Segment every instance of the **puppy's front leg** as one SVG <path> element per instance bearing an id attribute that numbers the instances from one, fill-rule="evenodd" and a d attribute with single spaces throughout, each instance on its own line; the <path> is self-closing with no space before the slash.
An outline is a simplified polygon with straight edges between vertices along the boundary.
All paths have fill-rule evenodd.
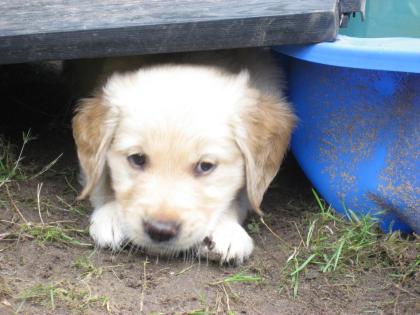
<path id="1" fill-rule="evenodd" d="M 240 264 L 250 256 L 254 247 L 252 239 L 241 225 L 237 211 L 231 211 L 233 212 L 224 213 L 217 223 L 215 227 L 208 237 L 206 237 L 200 249 L 200 255 L 211 260 L 221 261 L 219 263 L 232 262 L 236 264 Z"/>
<path id="2" fill-rule="evenodd" d="M 118 250 L 122 246 L 123 242 L 126 238 L 123 232 L 120 210 L 118 206 L 115 201 L 111 201 L 95 209 L 91 217 L 91 222 L 89 231 L 91 236 L 94 240 L 97 246 L 102 248 L 107 247 L 111 248 L 113 250 Z"/>

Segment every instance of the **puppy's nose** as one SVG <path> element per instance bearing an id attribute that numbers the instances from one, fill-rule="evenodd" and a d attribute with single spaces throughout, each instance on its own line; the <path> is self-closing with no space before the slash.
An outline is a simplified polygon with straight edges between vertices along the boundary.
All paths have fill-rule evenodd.
<path id="1" fill-rule="evenodd" d="M 163 242 L 168 241 L 176 236 L 177 236 L 180 227 L 178 223 L 174 221 L 143 221 L 144 229 L 151 239 L 157 242 Z"/>

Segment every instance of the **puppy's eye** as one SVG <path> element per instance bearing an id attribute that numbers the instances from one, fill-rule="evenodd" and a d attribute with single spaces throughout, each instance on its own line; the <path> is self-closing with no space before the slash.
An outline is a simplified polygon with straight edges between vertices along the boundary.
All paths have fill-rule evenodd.
<path id="1" fill-rule="evenodd" d="M 210 162 L 204 161 L 198 162 L 195 168 L 195 173 L 198 175 L 204 175 L 208 174 L 214 170 L 216 166 L 216 164 Z"/>
<path id="2" fill-rule="evenodd" d="M 145 166 L 147 162 L 147 156 L 144 154 L 132 154 L 127 157 L 129 164 L 134 168 L 139 169 L 143 169 Z"/>

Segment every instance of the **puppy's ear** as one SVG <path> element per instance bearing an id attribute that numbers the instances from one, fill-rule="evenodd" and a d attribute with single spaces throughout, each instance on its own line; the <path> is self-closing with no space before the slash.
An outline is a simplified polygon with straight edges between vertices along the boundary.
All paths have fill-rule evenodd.
<path id="1" fill-rule="evenodd" d="M 89 195 L 97 183 L 104 170 L 106 159 L 106 153 L 112 140 L 115 129 L 117 124 L 118 112 L 106 103 L 101 94 L 91 98 L 82 99 L 79 104 L 72 122 L 73 132 L 80 164 L 85 176 L 85 180 L 84 187 L 78 199 L 84 199 Z"/>
<path id="2" fill-rule="evenodd" d="M 258 214 L 262 214 L 260 207 L 264 194 L 279 169 L 288 146 L 292 130 L 295 124 L 296 118 L 285 101 L 280 101 L 276 98 L 272 96 L 258 95 L 259 93 L 254 91 L 256 103 L 252 106 L 246 106 L 240 116 L 235 129 L 235 140 L 243 155 L 245 160 L 246 184 L 248 198 L 252 207 Z"/>

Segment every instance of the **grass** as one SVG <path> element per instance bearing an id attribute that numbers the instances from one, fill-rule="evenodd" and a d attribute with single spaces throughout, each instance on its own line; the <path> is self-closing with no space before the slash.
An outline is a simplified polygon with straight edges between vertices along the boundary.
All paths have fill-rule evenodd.
<path id="1" fill-rule="evenodd" d="M 416 236 L 417 240 L 411 241 L 405 239 L 397 232 L 389 234 L 383 234 L 379 229 L 376 221 L 370 216 L 359 217 L 349 210 L 347 220 L 334 213 L 330 207 L 326 207 L 324 203 L 314 191 L 315 198 L 320 209 L 319 213 L 315 214 L 308 227 L 305 234 L 298 230 L 301 239 L 299 245 L 295 247 L 293 252 L 289 257 L 283 271 L 293 291 L 293 297 L 298 295 L 301 277 L 311 270 L 325 274 L 338 274 L 348 272 L 361 272 L 366 269 L 379 268 L 387 268 L 393 271 L 394 278 L 401 283 L 413 277 L 419 277 L 420 247 L 420 239 Z"/>
<path id="2" fill-rule="evenodd" d="M 79 239 L 88 235 L 88 230 L 74 227 L 64 223 L 73 222 L 69 220 L 67 221 L 45 222 L 41 214 L 41 204 L 39 200 L 33 208 L 38 210 L 40 222 L 32 222 L 26 219 L 9 192 L 8 185 L 6 185 L 9 200 L 13 210 L 19 215 L 21 222 L 7 221 L 3 221 L 13 225 L 14 225 L 14 229 L 7 233 L 7 240 L 18 239 L 24 237 L 36 240 L 41 244 L 56 242 L 77 246 L 92 246 L 92 244 L 80 240 Z"/>
<path id="3" fill-rule="evenodd" d="M 254 218 L 253 217 L 247 225 L 247 229 L 249 233 L 254 235 L 260 233 L 260 225 L 261 223 Z"/>
<path id="4" fill-rule="evenodd" d="M 196 309 L 198 310 L 193 310 L 188 312 L 187 314 L 190 315 L 209 315 L 210 313 L 204 309 Z"/>
<path id="5" fill-rule="evenodd" d="M 90 289 L 86 284 L 86 288 L 81 288 L 74 285 L 67 281 L 53 282 L 55 283 L 44 284 L 40 283 L 23 290 L 17 297 L 21 302 L 17 309 L 16 313 L 18 313 L 22 310 L 25 303 L 29 302 L 40 305 L 55 310 L 58 305 L 63 306 L 63 304 L 76 311 L 82 314 L 87 310 L 92 303 L 98 304 L 105 308 L 109 311 L 109 297 L 93 295 Z"/>
<path id="6" fill-rule="evenodd" d="M 25 202 L 25 206 L 36 209 L 39 215 L 40 222 L 29 222 L 20 210 L 17 203 L 13 199 L 13 194 L 10 192 L 14 187 L 12 183 L 24 180 L 31 180 L 35 179 L 50 169 L 57 162 L 61 155 L 36 172 L 31 171 L 32 175 L 27 175 L 22 165 L 24 158 L 23 153 L 28 143 L 36 138 L 32 136 L 30 130 L 22 135 L 22 143 L 19 150 L 18 150 L 2 137 L 0 135 L 0 187 L 4 188 L 4 198 L 9 200 L 8 204 L 14 212 L 18 214 L 22 222 L 19 224 L 11 221 L 17 228 L 14 232 L 10 232 L 9 235 L 21 236 L 25 236 L 36 240 L 43 244 L 50 242 L 59 242 L 79 246 L 92 246 L 90 244 L 79 241 L 77 237 L 83 236 L 87 235 L 87 231 L 69 226 L 65 226 L 55 223 L 45 223 L 42 216 L 42 208 L 45 206 L 52 207 L 49 202 L 41 202 L 41 195 L 42 183 L 37 184 L 36 198 L 31 202 Z M 68 203 L 61 197 L 57 196 L 59 202 L 66 207 L 67 211 L 81 215 L 87 215 L 83 208 L 72 205 Z M 2 199 L 2 204 L 7 206 L 7 202 Z M 17 155 L 14 151 L 18 151 Z"/>
<path id="7" fill-rule="evenodd" d="M 212 283 L 214 285 L 220 284 L 239 283 L 260 283 L 263 279 L 261 276 L 253 274 L 252 275 L 244 274 L 243 272 L 239 272 L 239 273 L 234 274 L 217 281 Z"/>
<path id="8" fill-rule="evenodd" d="M 83 217 L 85 217 L 89 215 L 89 209 L 81 205 L 73 203 L 71 204 L 65 200 L 65 199 L 57 195 L 56 197 L 60 204 L 67 210 L 71 213 L 73 213 Z"/>
<path id="9" fill-rule="evenodd" d="M 81 271 L 82 276 L 89 279 L 92 278 L 96 278 L 103 274 L 103 268 L 99 267 L 97 267 L 90 261 L 89 257 L 85 256 L 83 256 L 79 258 L 73 263 L 73 267 Z"/>
<path id="10" fill-rule="evenodd" d="M 36 138 L 31 136 L 30 130 L 26 133 L 22 133 L 22 144 L 17 157 L 14 153 L 15 149 L 8 140 L 7 142 L 3 137 L 0 137 L 0 187 L 14 180 L 20 180 L 25 179 L 23 171 L 21 167 L 21 162 L 23 159 L 23 153 L 26 146 L 29 142 Z"/>
<path id="11" fill-rule="evenodd" d="M 233 296 L 234 301 L 239 301 L 239 296 L 232 291 L 230 287 L 229 288 L 230 294 L 224 284 L 218 284 L 218 289 L 215 293 L 215 296 L 211 298 L 211 301 L 208 300 L 209 297 L 202 292 L 200 292 L 199 297 L 200 307 L 187 311 L 186 311 L 181 314 L 196 315 L 211 315 L 222 314 L 233 315 L 237 313 L 231 309 L 230 302 Z M 225 284 L 228 286 L 230 285 L 227 283 Z"/>
<path id="12" fill-rule="evenodd" d="M 20 225 L 19 234 L 28 236 L 37 240 L 42 244 L 49 242 L 58 242 L 78 246 L 92 246 L 92 244 L 82 242 L 75 238 L 77 236 L 84 236 L 88 234 L 87 230 L 83 229 L 79 229 L 71 227 L 63 227 L 58 225 L 40 224 L 33 224 L 29 223 Z"/>
<path id="13" fill-rule="evenodd" d="M 231 309 L 231 302 L 239 303 L 240 299 L 240 295 L 235 292 L 230 284 L 260 284 L 263 280 L 262 276 L 255 274 L 247 274 L 243 271 L 228 276 L 224 278 L 209 284 L 218 288 L 215 300 L 215 308 L 209 308 L 209 304 L 203 296 L 200 299 L 201 305 L 206 307 L 187 313 L 190 314 L 218 314 L 221 308 L 225 314 L 232 315 L 236 313 Z"/>
<path id="14" fill-rule="evenodd" d="M 17 155 L 15 152 L 17 151 L 15 146 L 14 146 L 2 136 L 0 134 L 0 187 L 13 181 L 18 181 L 30 179 L 34 179 L 38 177 L 52 168 L 62 156 L 61 154 L 37 172 L 30 176 L 26 175 L 22 166 L 22 162 L 24 159 L 23 153 L 28 143 L 36 139 L 36 137 L 32 136 L 30 130 L 22 133 L 22 143 L 19 149 Z"/>

